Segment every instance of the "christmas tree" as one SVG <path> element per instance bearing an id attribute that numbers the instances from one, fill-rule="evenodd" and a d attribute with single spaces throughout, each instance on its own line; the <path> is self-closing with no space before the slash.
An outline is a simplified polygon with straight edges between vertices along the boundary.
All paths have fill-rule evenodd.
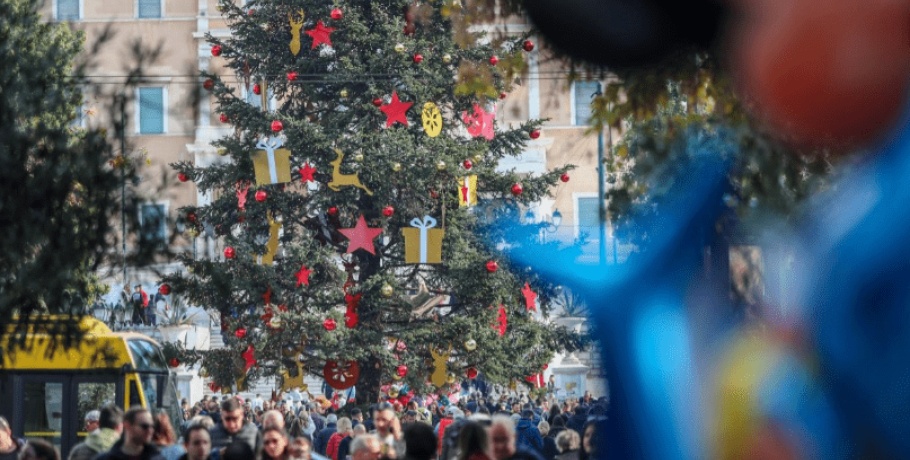
<path id="1" fill-rule="evenodd" d="M 184 259 L 190 273 L 165 277 L 166 289 L 220 312 L 227 348 L 206 353 L 201 362 L 214 387 L 241 390 L 255 379 L 280 375 L 286 389 L 300 383 L 303 373 L 321 376 L 336 390 L 356 385 L 358 403 L 376 401 L 381 386 L 397 381 L 424 392 L 481 373 L 488 381 L 505 383 L 540 373 L 556 349 L 578 347 L 577 337 L 545 322 L 548 295 L 555 290 L 523 267 L 510 266 L 503 239 L 523 230 L 501 225 L 517 223 L 528 204 L 544 197 L 569 166 L 534 177 L 496 170 L 499 159 L 520 154 L 527 141 L 538 136 L 539 119 L 513 127 L 502 126 L 494 117 L 500 94 L 508 91 L 511 70 L 534 45 L 523 36 L 492 40 L 454 38 L 452 16 L 459 8 L 451 2 L 357 1 L 278 0 L 248 2 L 244 10 L 228 2 L 219 6 L 232 31 L 229 39 L 210 38 L 213 55 L 223 57 L 225 70 L 204 75 L 204 87 L 214 95 L 221 120 L 236 129 L 217 144 L 226 161 L 202 168 L 189 163 L 173 164 L 181 176 L 212 197 L 211 204 L 180 210 L 196 232 L 207 226 L 223 239 L 224 257 L 219 260 Z"/>

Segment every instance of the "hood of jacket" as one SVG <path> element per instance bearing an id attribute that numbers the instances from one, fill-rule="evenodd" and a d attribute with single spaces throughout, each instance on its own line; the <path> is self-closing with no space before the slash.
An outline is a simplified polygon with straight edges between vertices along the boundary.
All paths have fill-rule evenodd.
<path id="1" fill-rule="evenodd" d="M 520 419 L 516 425 L 516 430 L 519 431 L 524 431 L 532 428 L 536 428 L 536 426 L 531 419 Z"/>
<path id="2" fill-rule="evenodd" d="M 88 434 L 85 440 L 85 445 L 97 452 L 107 452 L 120 438 L 120 434 L 109 428 L 100 428 Z"/>

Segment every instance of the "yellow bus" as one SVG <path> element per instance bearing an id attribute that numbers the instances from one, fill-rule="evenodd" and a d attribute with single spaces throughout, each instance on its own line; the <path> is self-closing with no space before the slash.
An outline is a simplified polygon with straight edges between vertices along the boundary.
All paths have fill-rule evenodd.
<path id="1" fill-rule="evenodd" d="M 181 420 L 174 377 L 166 363 L 159 344 L 148 336 L 136 333 L 113 333 L 104 323 L 87 316 L 79 318 L 79 326 L 86 336 L 77 346 L 66 349 L 59 345 L 52 348 L 49 334 L 38 326 L 30 328 L 24 348 L 14 343 L 10 348 L 10 327 L 0 338 L 2 350 L 2 368 L 0 372 L 0 412 L 10 423 L 14 436 L 29 439 L 46 439 L 60 450 L 62 458 L 67 458 L 70 449 L 88 434 L 84 431 L 84 418 L 88 412 L 108 403 L 114 403 L 123 408 L 141 405 L 155 412 L 164 408 L 174 425 Z"/>

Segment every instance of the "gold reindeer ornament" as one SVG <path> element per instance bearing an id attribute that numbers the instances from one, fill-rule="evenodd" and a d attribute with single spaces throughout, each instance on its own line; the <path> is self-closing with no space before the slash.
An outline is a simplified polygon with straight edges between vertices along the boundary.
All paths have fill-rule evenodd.
<path id="1" fill-rule="evenodd" d="M 340 166 L 345 154 L 338 149 L 334 149 L 337 155 L 336 159 L 330 162 L 333 168 L 332 179 L 327 185 L 332 191 L 339 191 L 341 186 L 352 186 L 364 190 L 370 197 L 373 193 L 361 183 L 357 173 L 351 174 L 345 174 L 341 173 Z"/>
<path id="2" fill-rule="evenodd" d="M 299 19 L 294 17 L 293 13 L 289 12 L 288 15 L 291 31 L 292 38 L 290 42 L 290 49 L 293 55 L 297 56 L 301 48 L 300 35 L 300 31 L 303 26 L 305 17 L 305 12 L 301 9 L 298 11 Z"/>

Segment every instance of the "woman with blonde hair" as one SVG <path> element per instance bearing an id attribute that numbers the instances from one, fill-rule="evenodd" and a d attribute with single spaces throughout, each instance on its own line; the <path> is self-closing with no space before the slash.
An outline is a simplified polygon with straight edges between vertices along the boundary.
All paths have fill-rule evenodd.
<path id="1" fill-rule="evenodd" d="M 577 432 L 571 429 L 564 429 L 556 438 L 556 444 L 557 448 L 560 452 L 560 454 L 555 456 L 555 460 L 580 460 L 581 437 Z"/>

